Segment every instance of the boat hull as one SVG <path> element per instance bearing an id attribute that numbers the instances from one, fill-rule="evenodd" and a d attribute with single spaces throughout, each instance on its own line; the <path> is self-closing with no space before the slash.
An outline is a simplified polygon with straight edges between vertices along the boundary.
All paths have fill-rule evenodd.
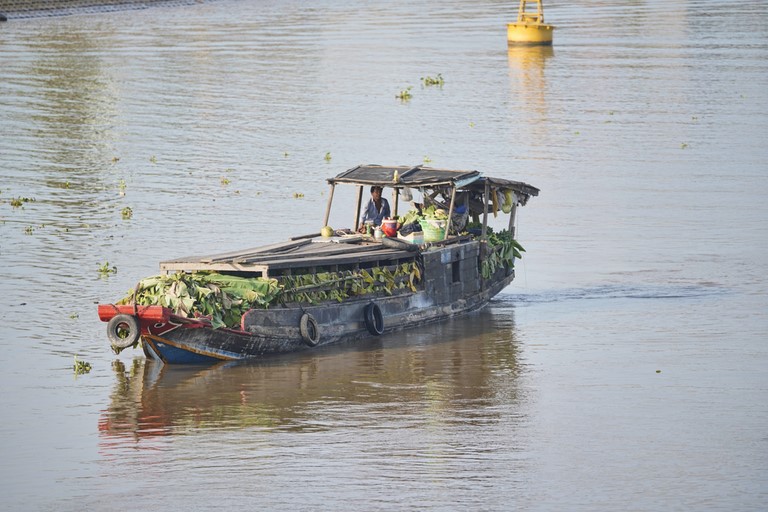
<path id="1" fill-rule="evenodd" d="M 295 352 L 339 342 L 360 340 L 374 336 L 366 322 L 365 309 L 374 303 L 381 311 L 383 322 L 381 334 L 435 322 L 482 308 L 491 298 L 512 281 L 514 273 L 511 273 L 484 290 L 470 297 L 447 304 L 437 304 L 423 291 L 387 297 L 380 297 L 336 305 L 325 305 L 250 311 L 243 317 L 247 330 L 215 329 L 207 325 L 170 322 L 149 327 L 141 336 L 141 344 L 146 357 L 170 364 L 190 364 L 260 358 L 276 354 Z M 300 332 L 301 316 L 311 314 L 317 323 L 317 342 L 310 345 Z"/>

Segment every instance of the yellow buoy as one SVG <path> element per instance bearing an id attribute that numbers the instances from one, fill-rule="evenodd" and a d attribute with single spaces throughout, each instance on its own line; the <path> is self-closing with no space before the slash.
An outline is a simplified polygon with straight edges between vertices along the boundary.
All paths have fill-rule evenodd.
<path id="1" fill-rule="evenodd" d="M 507 37 L 509 45 L 552 45 L 553 33 L 555 27 L 544 22 L 544 18 L 542 0 L 521 0 L 519 6 L 517 22 L 507 24 Z M 534 12 L 527 9 L 527 3 L 536 3 L 536 11 Z"/>

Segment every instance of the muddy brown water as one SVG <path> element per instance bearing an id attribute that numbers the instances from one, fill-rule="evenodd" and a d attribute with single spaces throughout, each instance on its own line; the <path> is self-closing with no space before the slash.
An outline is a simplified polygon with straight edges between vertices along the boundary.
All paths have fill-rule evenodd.
<path id="1" fill-rule="evenodd" d="M 0 25 L 0 450 L 0 488 L 8 510 L 238 509 L 295 510 L 761 510 L 768 486 L 768 297 L 768 18 L 762 2 L 547 2 L 546 19 L 557 26 L 553 48 L 506 48 L 505 24 L 516 16 L 510 2 L 252 2 L 225 0 L 127 11 L 14 19 Z M 94 305 L 118 299 L 142 277 L 155 274 L 160 260 L 252 246 L 318 230 L 329 194 L 324 179 L 362 162 L 405 165 L 425 162 L 529 182 L 543 191 L 518 214 L 518 239 L 527 248 L 515 282 L 482 311 L 444 324 L 252 364 L 165 368 L 147 362 L 137 350 L 112 356 Z M 350 211 L 337 208 L 330 221 L 335 228 L 350 224 Z M 90 374 L 74 376 L 73 357 L 92 363 Z M 442 75 L 443 87 L 424 87 L 421 78 Z M 411 101 L 395 99 L 410 86 Z M 105 262 L 117 272 L 99 275 Z"/>

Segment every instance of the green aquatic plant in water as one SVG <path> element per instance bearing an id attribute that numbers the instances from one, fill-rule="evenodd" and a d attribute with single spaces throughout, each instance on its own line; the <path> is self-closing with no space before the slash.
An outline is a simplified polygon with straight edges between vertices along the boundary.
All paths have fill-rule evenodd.
<path id="1" fill-rule="evenodd" d="M 74 362 L 73 369 L 75 374 L 78 375 L 89 373 L 92 368 L 91 364 L 89 362 L 85 361 L 78 360 L 77 355 L 74 355 Z"/>
<path id="2" fill-rule="evenodd" d="M 10 202 L 11 206 L 15 208 L 21 207 L 24 203 L 33 202 L 36 200 L 33 198 L 22 197 L 18 197 L 16 198 L 12 198 Z"/>
<path id="3" fill-rule="evenodd" d="M 99 273 L 103 276 L 107 276 L 110 274 L 116 274 L 117 270 L 116 266 L 111 266 L 111 268 L 108 261 L 107 261 L 99 267 Z"/>
<path id="4" fill-rule="evenodd" d="M 397 99 L 401 100 L 401 102 L 405 102 L 409 101 L 412 97 L 411 91 L 412 87 L 412 86 L 410 86 L 405 89 L 401 90 L 396 96 Z"/>
<path id="5" fill-rule="evenodd" d="M 444 84 L 444 80 L 441 74 L 439 72 L 436 77 L 426 76 L 428 77 L 422 77 L 421 80 L 422 84 L 427 87 L 434 86 L 442 87 Z"/>

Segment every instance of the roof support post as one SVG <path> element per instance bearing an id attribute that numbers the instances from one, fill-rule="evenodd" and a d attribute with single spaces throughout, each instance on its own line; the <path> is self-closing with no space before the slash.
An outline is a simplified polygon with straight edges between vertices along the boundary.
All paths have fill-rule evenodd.
<path id="1" fill-rule="evenodd" d="M 333 197 L 334 196 L 335 184 L 331 184 L 329 197 L 328 199 L 326 211 L 324 219 L 324 223 L 323 226 L 328 226 L 329 224 L 329 219 L 331 208 Z"/>
<path id="2" fill-rule="evenodd" d="M 354 230 L 355 232 L 359 231 L 360 225 L 359 226 L 360 220 L 360 216 L 362 201 L 363 190 L 363 186 L 359 184 L 358 189 L 358 193 L 356 211 L 354 222 Z"/>
<path id="3" fill-rule="evenodd" d="M 398 208 L 400 189 L 398 188 L 394 188 L 393 191 L 394 211 L 393 209 L 392 214 L 393 218 L 398 216 Z"/>
<path id="4" fill-rule="evenodd" d="M 511 210 L 510 215 L 508 230 L 514 240 L 515 234 L 515 221 L 517 206 L 517 199 L 513 191 L 513 202 Z"/>
<path id="5" fill-rule="evenodd" d="M 482 238 L 486 238 L 487 233 L 488 213 L 488 206 L 490 186 L 487 180 L 484 185 L 483 200 L 484 205 L 483 212 L 483 217 L 481 234 Z"/>
<path id="6" fill-rule="evenodd" d="M 455 185 L 452 189 L 451 198 L 445 232 L 444 237 L 444 241 L 448 238 L 451 225 L 451 220 L 455 205 L 456 191 Z"/>

